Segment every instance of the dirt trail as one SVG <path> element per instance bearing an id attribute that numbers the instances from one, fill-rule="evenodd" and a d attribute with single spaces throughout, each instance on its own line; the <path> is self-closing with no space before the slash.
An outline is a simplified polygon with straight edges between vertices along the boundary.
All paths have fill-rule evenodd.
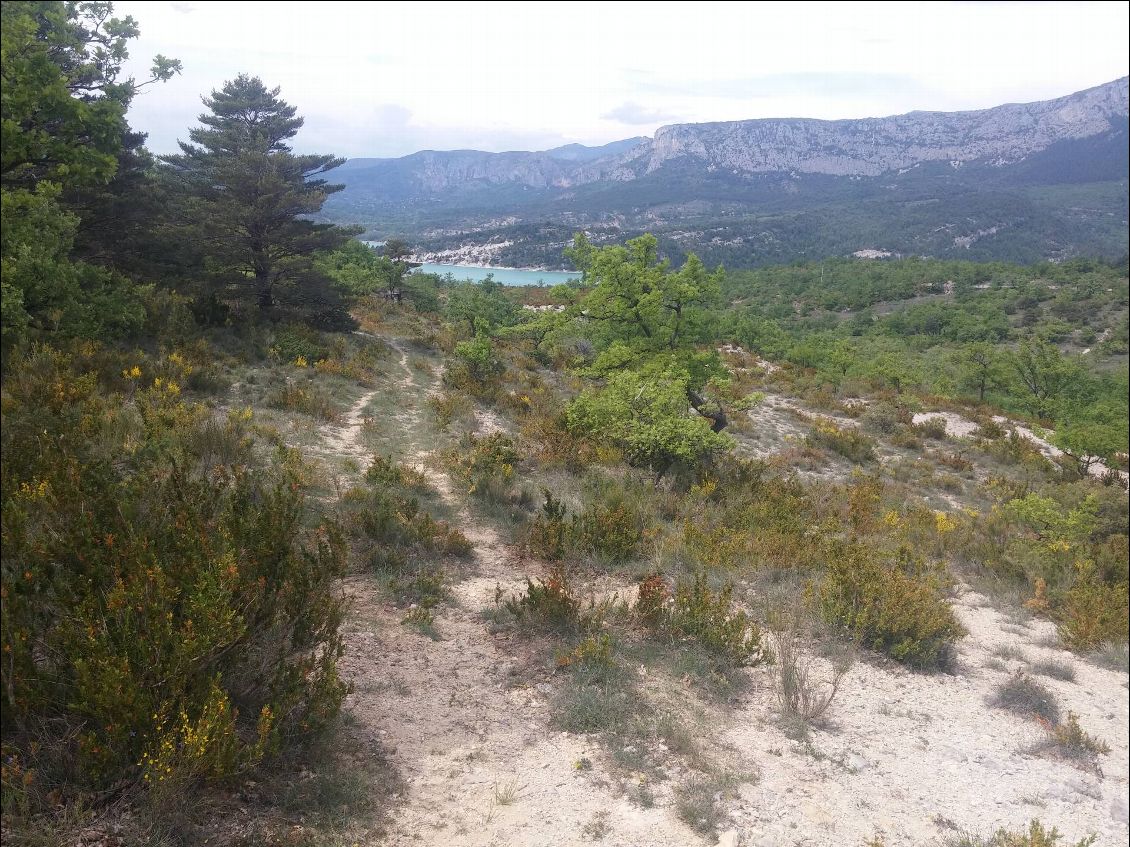
<path id="1" fill-rule="evenodd" d="M 691 845 L 705 843 L 660 808 L 640 809 L 626 800 L 599 766 L 595 742 L 550 729 L 546 682 L 529 687 L 523 643 L 489 631 L 480 611 L 495 604 L 496 589 L 519 590 L 530 570 L 494 529 L 473 517 L 456 494 L 451 481 L 424 452 L 412 460 L 457 516 L 454 523 L 474 545 L 473 565 L 452 587 L 451 599 L 436 610 L 437 641 L 399 623 L 404 614 L 380 595 L 375 579 L 368 574 L 349 577 L 345 587 L 353 602 L 341 672 L 355 686 L 345 705 L 358 755 L 364 755 L 365 743 L 376 741 L 405 783 L 405 794 L 395 809 L 383 845 L 539 845 L 552 846 L 588 843 L 583 831 L 599 812 L 607 815 L 606 845 Z M 400 387 L 426 396 L 436 390 L 438 374 L 427 387 L 417 386 L 404 348 L 390 340 L 406 376 Z M 362 398 L 348 417 L 341 445 L 354 447 L 366 398 Z M 583 758 L 594 761 L 593 769 L 579 770 L 577 765 Z"/>

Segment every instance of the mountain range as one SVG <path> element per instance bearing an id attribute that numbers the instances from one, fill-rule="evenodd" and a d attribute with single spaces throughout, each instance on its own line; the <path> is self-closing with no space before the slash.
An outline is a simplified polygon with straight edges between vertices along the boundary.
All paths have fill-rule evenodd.
<path id="1" fill-rule="evenodd" d="M 424 151 L 396 159 L 352 159 L 333 173 L 347 189 L 331 197 L 322 214 L 330 221 L 363 224 L 372 237 L 406 237 L 424 258 L 519 266 L 562 266 L 561 249 L 577 229 L 586 229 L 597 241 L 625 238 L 646 230 L 658 234 L 663 251 L 678 262 L 687 251 L 729 266 L 750 266 L 831 255 L 925 255 L 1030 261 L 1085 255 L 1120 256 L 1127 251 L 1128 81 L 1127 77 L 1053 100 L 961 112 L 914 112 L 890 117 L 844 120 L 766 119 L 664 126 L 651 138 L 631 138 L 594 148 L 576 144 L 539 152 Z"/>

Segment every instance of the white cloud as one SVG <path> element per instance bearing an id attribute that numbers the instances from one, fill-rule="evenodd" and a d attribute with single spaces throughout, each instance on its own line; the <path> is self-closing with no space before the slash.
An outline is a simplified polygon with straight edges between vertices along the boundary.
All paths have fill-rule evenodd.
<path id="1" fill-rule="evenodd" d="M 635 125 L 653 125 L 675 119 L 675 115 L 660 109 L 651 109 L 632 101 L 627 101 L 600 116 L 605 119 L 617 121 L 624 124 Z"/>
<path id="2" fill-rule="evenodd" d="M 1130 24 L 1127 3 L 932 3 L 776 4 L 696 3 L 689 14 L 648 13 L 635 4 L 597 3 L 219 3 L 119 2 L 115 13 L 137 18 L 143 35 L 131 47 L 133 72 L 141 78 L 156 52 L 183 60 L 184 75 L 137 98 L 129 118 L 159 153 L 171 150 L 201 112 L 200 96 L 241 72 L 254 72 L 296 106 L 307 121 L 296 147 L 350 156 L 406 154 L 418 149 L 546 147 L 572 141 L 594 145 L 652 130 L 663 122 L 729 120 L 775 116 L 841 118 L 930 110 L 968 109 L 1056 97 L 1126 75 Z"/>

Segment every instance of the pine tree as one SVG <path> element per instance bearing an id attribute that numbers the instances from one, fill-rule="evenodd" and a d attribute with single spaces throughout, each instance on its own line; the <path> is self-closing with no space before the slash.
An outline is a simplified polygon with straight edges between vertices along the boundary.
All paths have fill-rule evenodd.
<path id="1" fill-rule="evenodd" d="M 199 116 L 201 126 L 190 131 L 191 143 L 180 142 L 181 154 L 163 157 L 184 194 L 180 223 L 187 237 L 198 239 L 221 281 L 253 286 L 261 310 L 268 313 L 275 305 L 279 285 L 309 281 L 313 272 L 312 255 L 319 250 L 333 250 L 354 234 L 348 229 L 317 223 L 307 218 L 320 210 L 328 195 L 344 188 L 319 177 L 345 161 L 330 155 L 296 155 L 286 143 L 304 125 L 295 108 L 279 98 L 279 88 L 268 89 L 259 78 L 241 75 L 203 101 L 212 113 Z"/>

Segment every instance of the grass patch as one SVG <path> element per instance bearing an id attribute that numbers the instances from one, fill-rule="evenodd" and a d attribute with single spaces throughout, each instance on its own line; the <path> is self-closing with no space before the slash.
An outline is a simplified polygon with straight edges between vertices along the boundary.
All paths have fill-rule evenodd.
<path id="1" fill-rule="evenodd" d="M 1074 682 L 1076 678 L 1076 670 L 1070 662 L 1054 659 L 1045 659 L 1030 663 L 1029 668 L 1030 672 L 1039 675 L 1062 681 Z"/>
<path id="2" fill-rule="evenodd" d="M 1116 643 L 1108 642 L 1087 656 L 1092 664 L 1105 669 L 1125 673 L 1130 673 L 1130 651 L 1126 642 Z"/>
<path id="3" fill-rule="evenodd" d="M 675 790 L 675 808 L 680 819 L 696 832 L 704 836 L 713 836 L 725 815 L 723 802 L 734 789 L 736 782 L 733 777 L 726 775 L 707 775 L 693 774 Z"/>
<path id="4" fill-rule="evenodd" d="M 1057 724 L 1059 719 L 1059 706 L 1052 691 L 1024 672 L 1018 672 L 999 685 L 990 701 L 990 705 L 1007 710 L 1022 716 L 1039 718 L 1050 724 Z"/>
<path id="5" fill-rule="evenodd" d="M 946 847 L 1089 847 L 1097 842 L 1097 836 L 1092 835 L 1075 842 L 1060 841 L 1063 837 L 1055 827 L 1047 829 L 1037 820 L 1032 820 L 1028 827 L 1016 830 L 999 829 L 991 835 L 986 837 L 964 834 L 955 837 L 946 842 Z"/>

